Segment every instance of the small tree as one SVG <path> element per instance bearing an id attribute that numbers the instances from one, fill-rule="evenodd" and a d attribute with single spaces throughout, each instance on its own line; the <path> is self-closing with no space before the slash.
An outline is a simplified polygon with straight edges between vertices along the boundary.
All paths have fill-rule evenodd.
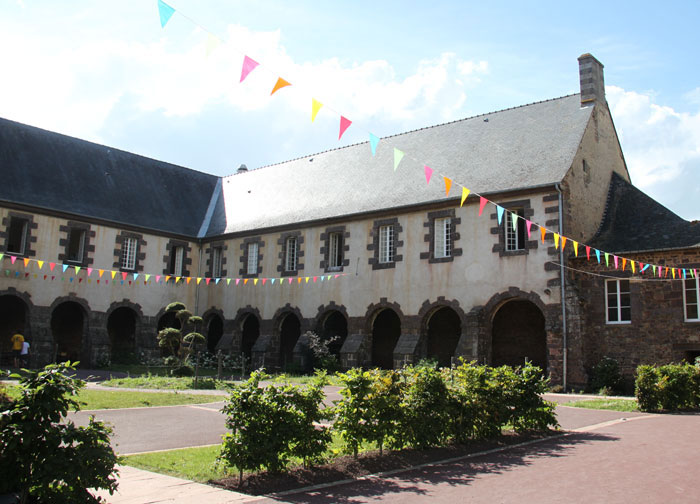
<path id="1" fill-rule="evenodd" d="M 337 357 L 330 351 L 330 345 L 341 338 L 339 336 L 335 336 L 325 339 L 320 336 L 316 333 L 312 331 L 307 331 L 305 334 L 313 360 L 312 364 L 314 369 L 319 369 L 329 371 L 334 371 L 338 369 L 339 365 Z"/>
<path id="2" fill-rule="evenodd" d="M 18 399 L 0 406 L 0 494 L 19 491 L 20 503 L 34 502 L 51 503 L 96 503 L 104 501 L 88 492 L 88 488 L 105 488 L 112 494 L 117 487 L 115 464 L 118 460 L 110 444 L 109 437 L 111 430 L 102 423 L 91 417 L 87 426 L 79 428 L 66 418 L 69 409 L 79 410 L 79 404 L 74 398 L 85 382 L 68 377 L 66 373 L 74 370 L 75 366 L 69 362 L 49 366 L 38 372 L 32 372 L 20 381 L 21 394 Z"/>
<path id="3" fill-rule="evenodd" d="M 186 307 L 183 303 L 175 302 L 168 305 L 165 310 L 165 313 L 174 313 L 176 318 L 180 323 L 180 328 L 164 328 L 159 332 L 157 337 L 160 348 L 168 348 L 175 359 L 176 367 L 175 371 L 183 372 L 187 368 L 191 369 L 188 365 L 188 359 L 199 344 L 205 343 L 206 339 L 201 333 L 197 332 L 198 327 L 203 321 L 201 317 L 193 315 Z"/>

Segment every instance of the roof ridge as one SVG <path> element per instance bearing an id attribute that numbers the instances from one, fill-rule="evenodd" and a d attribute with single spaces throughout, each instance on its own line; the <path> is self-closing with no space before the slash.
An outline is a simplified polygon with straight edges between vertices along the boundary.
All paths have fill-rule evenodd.
<path id="1" fill-rule="evenodd" d="M 559 97 L 536 101 L 516 106 L 506 108 L 462 118 L 451 121 L 431 125 L 385 136 L 380 138 L 382 140 L 396 137 L 429 129 L 435 128 L 486 116 L 539 104 L 550 102 L 578 95 L 581 93 L 573 93 Z M 268 168 L 303 159 L 310 158 L 319 155 L 369 143 L 369 140 L 356 143 L 324 150 L 274 163 L 264 165 L 254 169 L 239 173 L 233 173 L 223 177 L 227 177 L 254 172 L 261 169 Z"/>

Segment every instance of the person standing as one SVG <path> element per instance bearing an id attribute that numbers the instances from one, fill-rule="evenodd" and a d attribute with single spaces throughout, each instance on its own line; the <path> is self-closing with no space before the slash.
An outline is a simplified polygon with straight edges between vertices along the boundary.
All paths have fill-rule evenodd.
<path id="1" fill-rule="evenodd" d="M 17 368 L 20 366 L 21 353 L 23 348 L 24 338 L 22 334 L 17 330 L 11 339 L 12 345 L 12 349 L 14 361 L 14 367 Z"/>
<path id="2" fill-rule="evenodd" d="M 28 367 L 29 365 L 29 355 L 30 343 L 26 340 L 24 340 L 22 344 L 21 355 L 20 354 L 21 361 L 23 366 Z"/>

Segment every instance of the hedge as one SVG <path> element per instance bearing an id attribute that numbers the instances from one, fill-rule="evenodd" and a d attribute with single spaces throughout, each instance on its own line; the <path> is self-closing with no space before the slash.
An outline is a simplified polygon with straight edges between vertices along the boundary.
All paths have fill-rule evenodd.
<path id="1" fill-rule="evenodd" d="M 687 410 L 699 409 L 700 405 L 700 366 L 688 364 L 668 364 L 659 366 L 651 365 L 641 365 L 637 368 L 635 386 L 635 393 L 640 410 L 645 412 Z"/>

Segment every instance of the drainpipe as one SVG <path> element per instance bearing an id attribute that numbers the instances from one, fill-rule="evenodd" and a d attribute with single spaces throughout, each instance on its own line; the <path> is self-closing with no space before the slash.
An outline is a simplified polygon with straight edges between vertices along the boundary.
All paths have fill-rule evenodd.
<path id="1" fill-rule="evenodd" d="M 568 348 L 567 341 L 567 326 L 565 292 L 565 280 L 564 257 L 563 247 L 560 247 L 559 252 L 560 270 L 561 292 L 562 321 L 563 355 L 563 383 L 562 383 L 564 392 L 567 392 L 567 352 Z M 560 237 L 563 236 L 563 198 L 560 184 L 558 183 L 554 185 L 558 193 L 559 223 L 558 227 Z"/>

